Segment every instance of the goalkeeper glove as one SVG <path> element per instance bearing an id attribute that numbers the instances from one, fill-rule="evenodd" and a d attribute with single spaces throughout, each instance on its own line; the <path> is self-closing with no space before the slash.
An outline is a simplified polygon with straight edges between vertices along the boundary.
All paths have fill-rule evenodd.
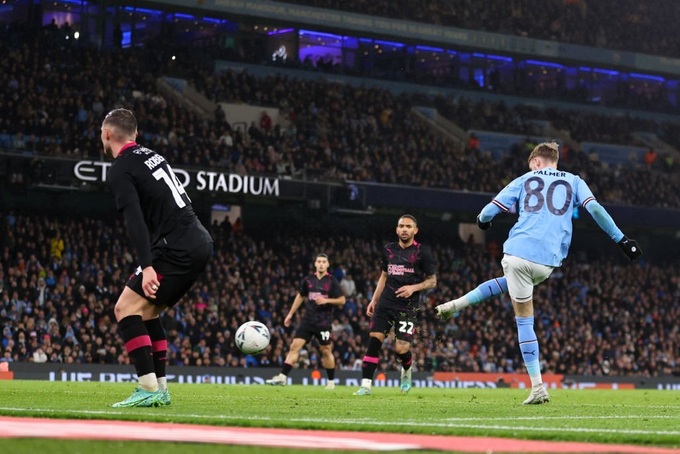
<path id="1" fill-rule="evenodd" d="M 480 229 L 486 231 L 484 230 L 488 230 L 491 226 L 491 221 L 487 222 L 483 222 L 481 221 L 479 215 L 477 218 L 477 224 Z"/>
<path id="2" fill-rule="evenodd" d="M 617 243 L 622 250 L 631 261 L 632 261 L 638 258 L 642 255 L 642 251 L 639 246 L 636 240 L 627 238 L 625 235 L 621 240 Z"/>

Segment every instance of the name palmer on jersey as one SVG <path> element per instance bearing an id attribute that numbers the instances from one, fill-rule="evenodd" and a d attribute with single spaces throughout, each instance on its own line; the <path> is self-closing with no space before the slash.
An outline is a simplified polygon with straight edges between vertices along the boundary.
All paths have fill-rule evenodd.
<path id="1" fill-rule="evenodd" d="M 533 172 L 534 175 L 538 175 L 549 176 L 555 177 L 566 178 L 567 174 L 565 172 L 554 170 L 547 169 L 549 170 L 537 170 Z"/>

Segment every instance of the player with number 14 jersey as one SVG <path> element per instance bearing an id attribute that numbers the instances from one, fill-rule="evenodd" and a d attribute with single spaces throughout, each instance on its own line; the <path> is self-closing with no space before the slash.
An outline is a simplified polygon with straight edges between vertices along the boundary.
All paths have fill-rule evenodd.
<path id="1" fill-rule="evenodd" d="M 114 306 L 117 328 L 128 355 L 136 370 L 139 385 L 128 399 L 113 404 L 114 407 L 148 407 L 171 404 L 166 374 L 167 336 L 160 320 L 161 313 L 167 308 L 174 306 L 191 288 L 198 277 L 205 269 L 213 251 L 213 242 L 211 236 L 198 219 L 192 207 L 190 199 L 165 158 L 157 153 L 137 143 L 138 131 L 137 119 L 132 111 L 119 108 L 109 112 L 101 124 L 101 138 L 104 154 L 113 160 L 107 179 L 115 200 L 117 211 L 121 213 L 139 265 L 127 282 Z"/>
<path id="2" fill-rule="evenodd" d="M 188 196 L 165 158 L 153 151 L 136 143 L 130 143 L 122 149 L 119 155 L 113 162 L 107 178 L 114 194 L 117 210 L 122 210 L 127 206 L 138 202 L 148 231 L 150 243 L 152 250 L 166 234 L 175 230 L 177 226 L 191 223 L 197 219 Z"/>

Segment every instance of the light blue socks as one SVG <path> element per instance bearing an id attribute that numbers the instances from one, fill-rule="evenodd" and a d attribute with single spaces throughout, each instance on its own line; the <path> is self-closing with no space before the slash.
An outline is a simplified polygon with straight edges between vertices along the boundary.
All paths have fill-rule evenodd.
<path id="1" fill-rule="evenodd" d="M 534 316 L 524 317 L 515 316 L 518 332 L 519 346 L 528 373 L 531 379 L 532 386 L 538 384 L 542 383 L 542 379 L 540 370 L 539 353 L 539 346 L 534 329 Z"/>

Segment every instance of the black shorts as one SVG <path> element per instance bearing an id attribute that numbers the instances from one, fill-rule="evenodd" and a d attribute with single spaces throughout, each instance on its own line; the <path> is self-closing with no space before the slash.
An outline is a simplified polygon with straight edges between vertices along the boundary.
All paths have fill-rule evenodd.
<path id="1" fill-rule="evenodd" d="M 380 302 L 377 307 L 370 323 L 369 332 L 379 332 L 387 335 L 392 328 L 394 328 L 396 338 L 400 340 L 412 343 L 416 326 L 418 314 L 417 309 L 397 309 L 388 307 L 384 307 L 384 303 Z"/>
<path id="2" fill-rule="evenodd" d="M 153 257 L 152 264 L 157 274 L 160 285 L 156 295 L 156 299 L 147 299 L 152 305 L 173 307 L 191 288 L 199 276 L 204 270 L 213 252 L 213 241 L 206 229 L 197 221 L 188 226 L 180 228 L 158 242 L 162 244 L 152 248 Z M 142 287 L 142 268 L 138 268 L 128 281 L 126 285 L 141 296 L 145 296 Z"/>
<path id="3" fill-rule="evenodd" d="M 303 321 L 296 330 L 294 337 L 303 339 L 307 342 L 310 342 L 313 337 L 317 338 L 320 345 L 329 345 L 332 341 L 332 333 L 330 328 L 320 327 L 311 323 Z"/>

